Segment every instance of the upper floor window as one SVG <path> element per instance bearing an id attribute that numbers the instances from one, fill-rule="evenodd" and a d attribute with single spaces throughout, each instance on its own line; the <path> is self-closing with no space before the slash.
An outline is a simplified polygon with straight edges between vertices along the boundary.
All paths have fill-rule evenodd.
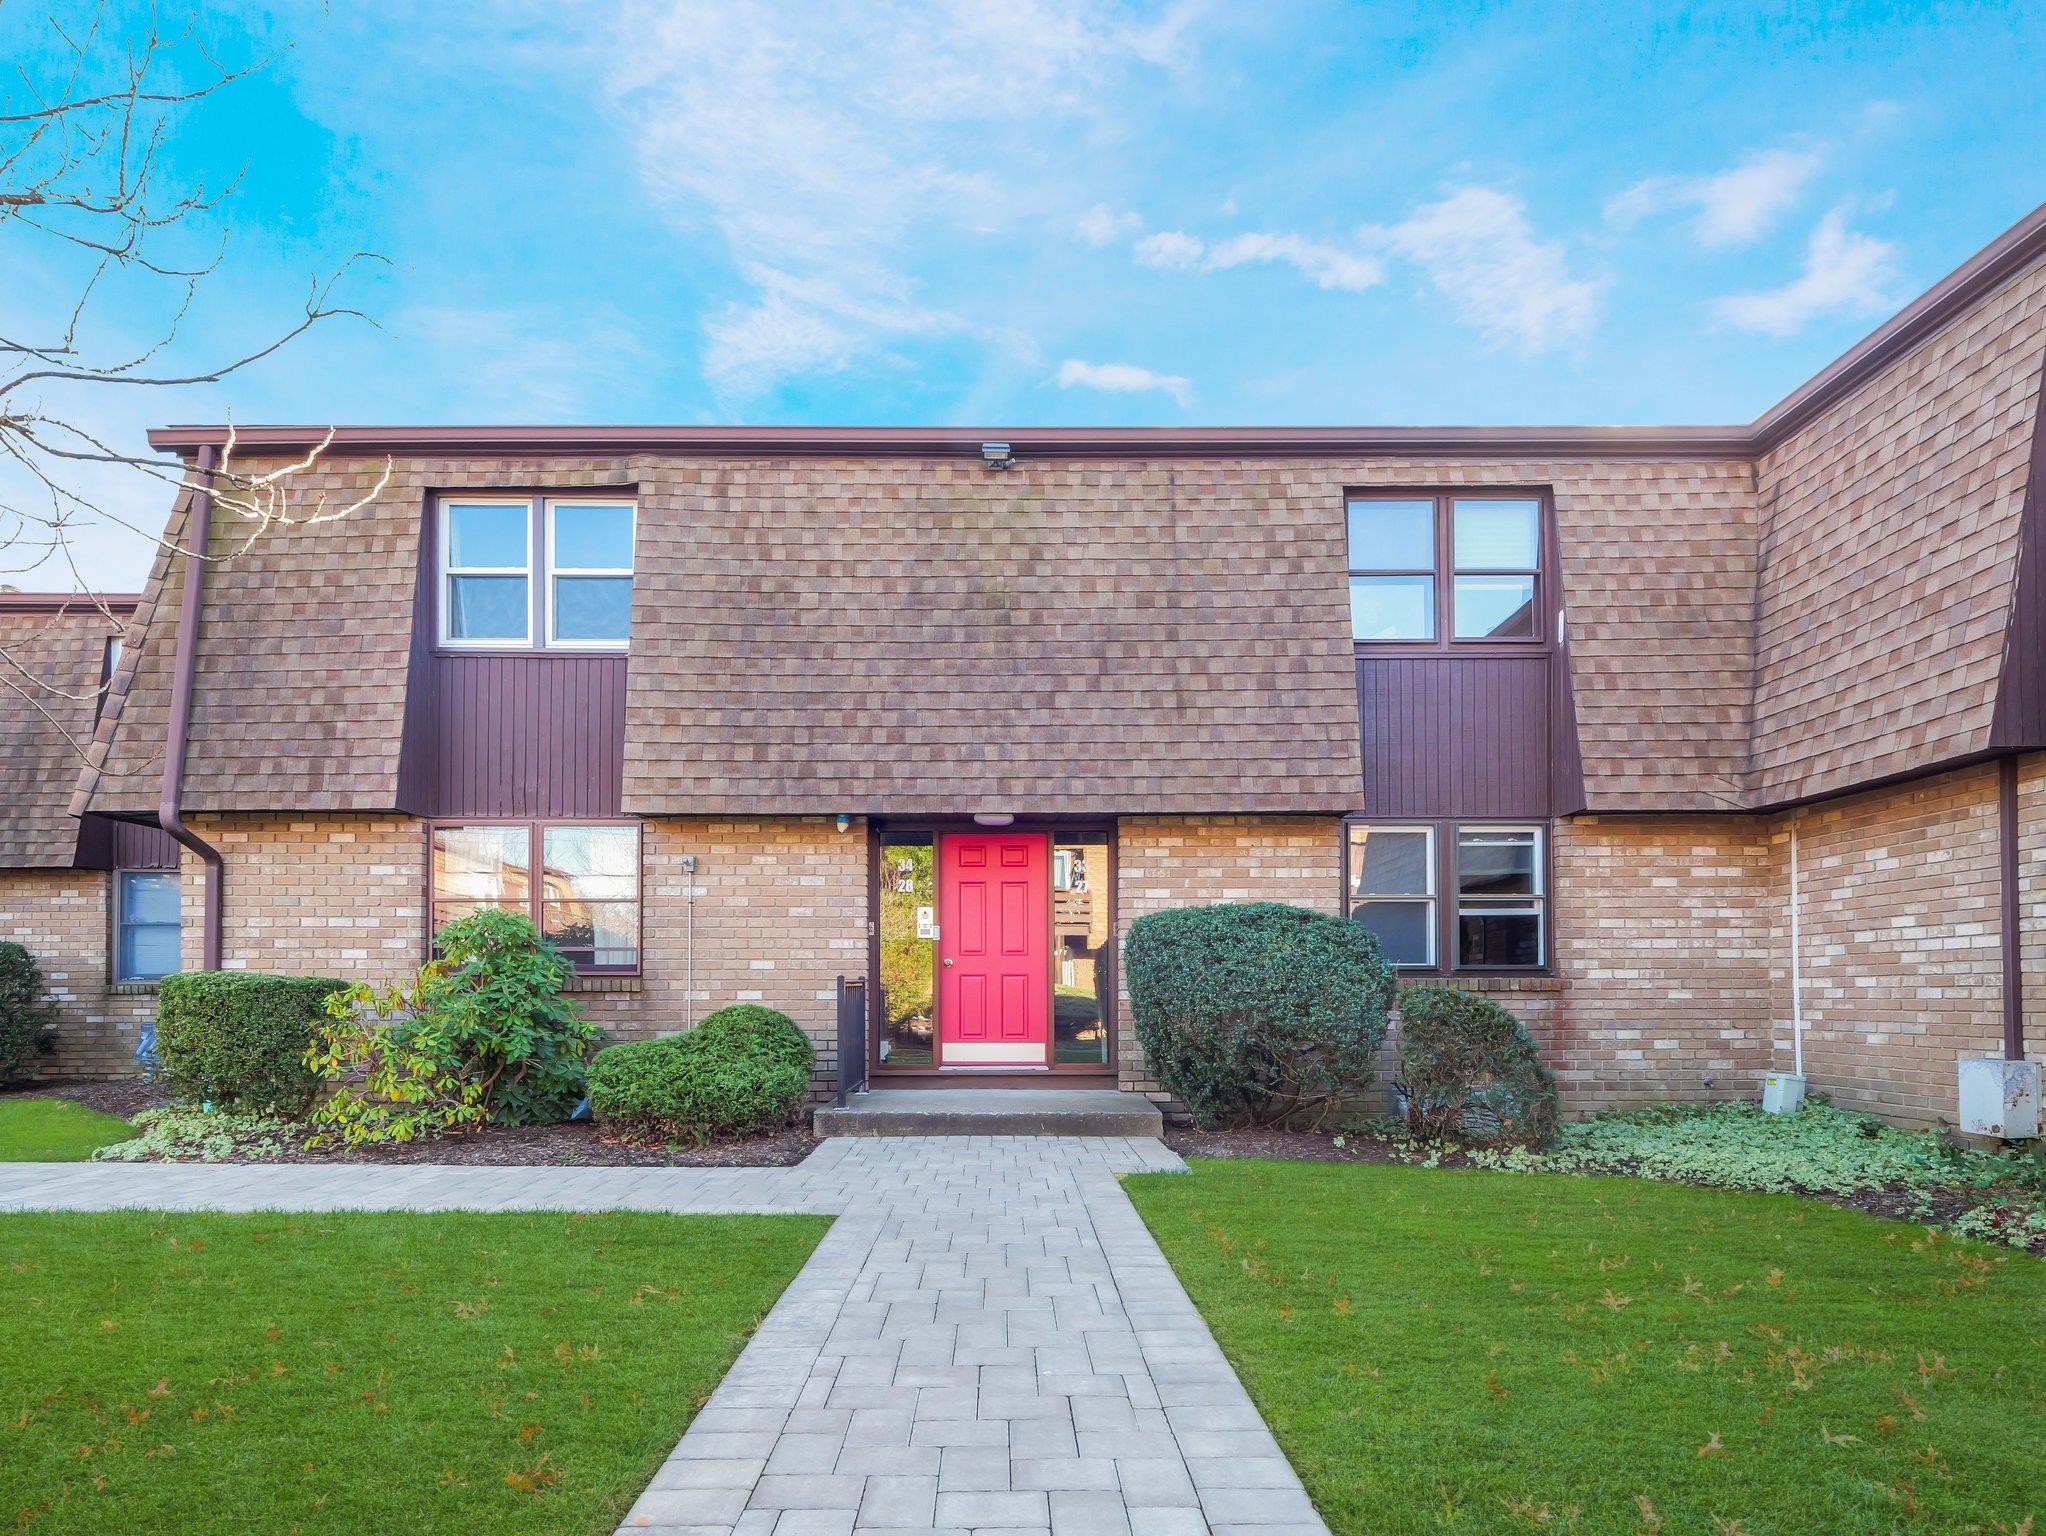
<path id="1" fill-rule="evenodd" d="M 624 649 L 629 635 L 636 507 L 629 501 L 577 498 L 450 497 L 440 501 L 438 521 L 440 642 L 447 647 L 467 649 Z"/>
<path id="2" fill-rule="evenodd" d="M 1542 502 L 1530 496 L 1418 496 L 1410 495 L 1353 495 L 1346 504 L 1352 637 L 1359 643 L 1432 644 L 1478 641 L 1535 642 L 1541 640 Z"/>

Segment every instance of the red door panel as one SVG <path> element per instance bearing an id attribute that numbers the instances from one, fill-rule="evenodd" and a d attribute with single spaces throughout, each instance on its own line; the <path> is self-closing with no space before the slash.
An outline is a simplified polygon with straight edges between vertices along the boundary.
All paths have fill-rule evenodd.
<path id="1" fill-rule="evenodd" d="M 1040 833 L 962 833 L 942 836 L 939 863 L 939 1063 L 943 1066 L 1040 1066 L 1048 1063 L 1050 995 L 1050 865 L 1048 836 Z"/>

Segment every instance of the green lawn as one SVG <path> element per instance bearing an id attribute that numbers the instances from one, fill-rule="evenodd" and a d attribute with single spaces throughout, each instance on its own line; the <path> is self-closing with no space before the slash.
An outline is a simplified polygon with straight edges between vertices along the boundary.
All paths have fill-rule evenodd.
<path id="1" fill-rule="evenodd" d="M 88 1159 L 96 1148 L 128 1139 L 133 1133 L 127 1122 L 65 1100 L 11 1096 L 0 1097 L 0 1162 L 43 1161 L 80 1161 Z"/>
<path id="2" fill-rule="evenodd" d="M 610 1533 L 829 1223 L 820 1218 L 522 1214 L 173 1215 L 149 1213 L 0 1215 L 0 1530 L 30 1533 L 263 1533 L 267 1536 L 427 1536 L 431 1533 Z"/>
<path id="3" fill-rule="evenodd" d="M 1458 1172 L 1399 1167 L 1196 1161 L 1191 1176 L 1132 1177 L 1129 1191 L 1337 1535 L 1518 1531 L 1779 1536 L 1862 1532 L 2016 1533 L 2046 1511 L 2038 1467 L 2046 1440 L 2046 1263 L 1788 1196 L 1736 1194 L 1626 1179 Z"/>

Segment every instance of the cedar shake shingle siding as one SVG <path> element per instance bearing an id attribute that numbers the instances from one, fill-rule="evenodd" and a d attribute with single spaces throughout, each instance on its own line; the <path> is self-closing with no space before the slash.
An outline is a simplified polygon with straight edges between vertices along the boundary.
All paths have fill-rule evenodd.
<path id="1" fill-rule="evenodd" d="M 0 868 L 71 868 L 77 855 L 81 826 L 67 810 L 70 789 L 93 738 L 108 641 L 120 637 L 122 629 L 86 597 L 60 611 L 14 611 L 0 598 L 0 767 Z"/>
<path id="2" fill-rule="evenodd" d="M 1031 463 L 997 474 L 976 462 L 795 461 L 667 464 L 643 490 L 626 727 L 625 810 L 669 814 L 941 813 L 1340 812 L 1361 804 L 1360 745 L 1348 621 L 1340 489 L 1261 466 L 1227 462 Z"/>

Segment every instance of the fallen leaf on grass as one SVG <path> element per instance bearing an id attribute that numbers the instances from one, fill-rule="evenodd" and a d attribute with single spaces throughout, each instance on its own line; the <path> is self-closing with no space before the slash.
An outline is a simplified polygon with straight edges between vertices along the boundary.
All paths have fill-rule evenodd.
<path id="1" fill-rule="evenodd" d="M 1696 1451 L 1696 1458 L 1701 1459 L 1716 1455 L 1726 1455 L 1718 1431 L 1712 1431 L 1709 1436 L 1708 1441 Z"/>
<path id="2" fill-rule="evenodd" d="M 1829 1426 L 1822 1423 L 1821 1432 L 1821 1439 L 1825 1444 L 1836 1447 L 1845 1447 L 1861 1443 L 1859 1437 L 1851 1434 L 1842 1434 L 1836 1435 L 1830 1432 Z"/>

